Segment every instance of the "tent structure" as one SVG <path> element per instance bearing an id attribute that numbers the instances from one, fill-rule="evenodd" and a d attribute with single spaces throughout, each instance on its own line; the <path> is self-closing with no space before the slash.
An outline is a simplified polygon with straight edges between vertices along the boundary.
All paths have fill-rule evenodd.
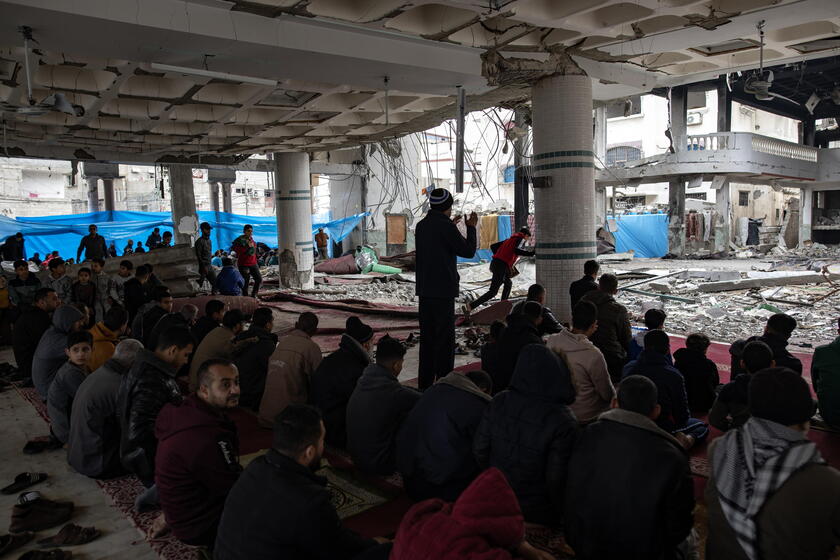
<path id="1" fill-rule="evenodd" d="M 88 234 L 88 225 L 95 224 L 107 243 L 115 242 L 119 255 L 129 239 L 145 242 L 147 237 L 156 226 L 162 230 L 174 228 L 171 214 L 167 212 L 105 211 L 101 212 L 54 216 L 26 217 L 14 219 L 0 217 L 0 241 L 21 231 L 25 238 L 27 257 L 38 251 L 42 257 L 57 249 L 63 258 L 75 258 L 77 249 L 82 237 Z M 222 212 L 198 211 L 198 223 L 206 221 L 214 227 L 212 236 L 214 248 L 227 250 L 234 239 L 240 235 L 245 224 L 253 224 L 255 240 L 271 247 L 277 247 L 277 222 L 275 217 L 248 216 Z M 331 221 L 318 221 L 319 216 L 313 216 L 313 234 L 322 227 L 333 241 L 340 241 L 346 238 L 367 214 L 362 213 Z"/>

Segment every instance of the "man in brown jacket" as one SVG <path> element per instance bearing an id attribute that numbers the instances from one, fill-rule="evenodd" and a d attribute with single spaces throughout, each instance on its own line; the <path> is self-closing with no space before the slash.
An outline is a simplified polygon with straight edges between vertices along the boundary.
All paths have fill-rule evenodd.
<path id="1" fill-rule="evenodd" d="M 224 359 L 232 361 L 240 349 L 259 340 L 255 337 L 234 342 L 236 335 L 243 331 L 245 322 L 247 318 L 241 310 L 233 309 L 226 312 L 222 320 L 222 325 L 209 332 L 198 346 L 193 356 L 190 369 L 189 387 L 192 392 L 196 391 L 198 387 L 197 378 L 198 371 L 204 362 L 211 359 Z"/>
<path id="2" fill-rule="evenodd" d="M 840 542 L 840 472 L 827 465 L 814 444 L 806 438 L 814 408 L 807 382 L 788 368 L 770 368 L 752 375 L 749 386 L 749 401 L 752 417 L 741 427 L 729 431 L 710 446 L 711 477 L 706 487 L 709 526 L 706 558 L 734 560 L 784 560 L 827 560 Z"/>
<path id="3" fill-rule="evenodd" d="M 569 368 L 576 391 L 575 401 L 569 406 L 580 424 L 585 424 L 592 422 L 603 412 L 609 409 L 616 393 L 610 378 L 608 368 L 601 351 L 596 348 L 589 339 L 598 327 L 598 311 L 594 304 L 587 302 L 579 302 L 572 311 L 572 331 L 564 330 L 548 338 L 547 347 L 560 356 Z"/>
<path id="4" fill-rule="evenodd" d="M 280 339 L 270 359 L 263 396 L 259 409 L 259 419 L 267 425 L 273 425 L 274 417 L 291 403 L 306 403 L 308 399 L 310 378 L 322 361 L 321 348 L 310 338 L 318 331 L 318 317 L 309 311 L 300 315 L 293 330 Z"/>
<path id="5" fill-rule="evenodd" d="M 616 301 L 614 296 L 618 293 L 618 281 L 616 276 L 612 274 L 603 274 L 599 279 L 599 289 L 588 293 L 580 300 L 593 303 L 598 308 L 598 327 L 592 338 L 592 342 L 602 353 L 606 361 L 613 383 L 620 381 L 627 356 L 627 348 L 632 338 L 632 334 L 627 309 Z"/>

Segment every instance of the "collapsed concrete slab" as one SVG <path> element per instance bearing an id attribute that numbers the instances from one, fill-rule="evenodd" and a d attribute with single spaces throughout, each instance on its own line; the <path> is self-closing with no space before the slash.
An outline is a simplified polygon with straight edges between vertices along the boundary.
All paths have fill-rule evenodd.
<path id="1" fill-rule="evenodd" d="M 824 275 L 811 272 L 782 272 L 778 273 L 763 273 L 761 277 L 727 281 L 714 282 L 698 285 L 699 291 L 709 293 L 767 287 L 812 284 L 820 283 L 829 281 L 840 280 L 840 273 L 835 273 Z"/>

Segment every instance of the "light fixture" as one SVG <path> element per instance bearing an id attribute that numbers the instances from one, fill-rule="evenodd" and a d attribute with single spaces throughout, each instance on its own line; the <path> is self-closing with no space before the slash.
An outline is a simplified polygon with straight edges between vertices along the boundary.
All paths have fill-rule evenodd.
<path id="1" fill-rule="evenodd" d="M 154 71 L 178 73 L 193 76 L 232 81 L 257 85 L 275 87 L 279 84 L 274 80 L 253 77 L 213 71 L 203 69 L 183 67 L 157 63 L 150 63 L 149 68 Z"/>

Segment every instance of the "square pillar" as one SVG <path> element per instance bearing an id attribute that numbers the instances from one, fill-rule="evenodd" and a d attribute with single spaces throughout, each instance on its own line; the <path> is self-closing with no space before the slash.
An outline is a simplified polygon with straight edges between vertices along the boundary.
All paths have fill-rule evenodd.
<path id="1" fill-rule="evenodd" d="M 171 209 L 173 224 L 174 243 L 178 244 L 187 243 L 191 244 L 198 229 L 198 223 L 196 209 L 192 169 L 189 165 L 171 164 L 166 166 L 170 181 L 171 203 Z"/>
<path id="2" fill-rule="evenodd" d="M 669 182 L 669 205 L 668 214 L 669 218 L 668 237 L 669 253 L 682 258 L 685 254 L 686 233 L 685 230 L 685 199 L 686 185 L 684 180 L 678 179 Z"/>
<path id="3" fill-rule="evenodd" d="M 714 230 L 714 245 L 713 254 L 721 256 L 728 256 L 731 238 L 731 192 L 729 179 L 725 179 L 722 183 L 721 187 L 716 191 L 716 218 Z"/>
<path id="4" fill-rule="evenodd" d="M 804 242 L 808 240 L 812 240 L 813 232 L 812 228 L 813 212 L 813 204 L 814 190 L 811 188 L 802 188 L 800 191 L 799 238 L 799 248 L 803 247 Z"/>
<path id="5" fill-rule="evenodd" d="M 88 212 L 92 213 L 100 211 L 99 202 L 99 194 L 98 189 L 99 177 L 93 176 L 89 176 L 85 179 L 88 186 L 87 196 L 88 202 Z"/>
<path id="6" fill-rule="evenodd" d="M 114 178 L 103 178 L 104 202 L 105 210 L 113 212 L 115 209 Z"/>

